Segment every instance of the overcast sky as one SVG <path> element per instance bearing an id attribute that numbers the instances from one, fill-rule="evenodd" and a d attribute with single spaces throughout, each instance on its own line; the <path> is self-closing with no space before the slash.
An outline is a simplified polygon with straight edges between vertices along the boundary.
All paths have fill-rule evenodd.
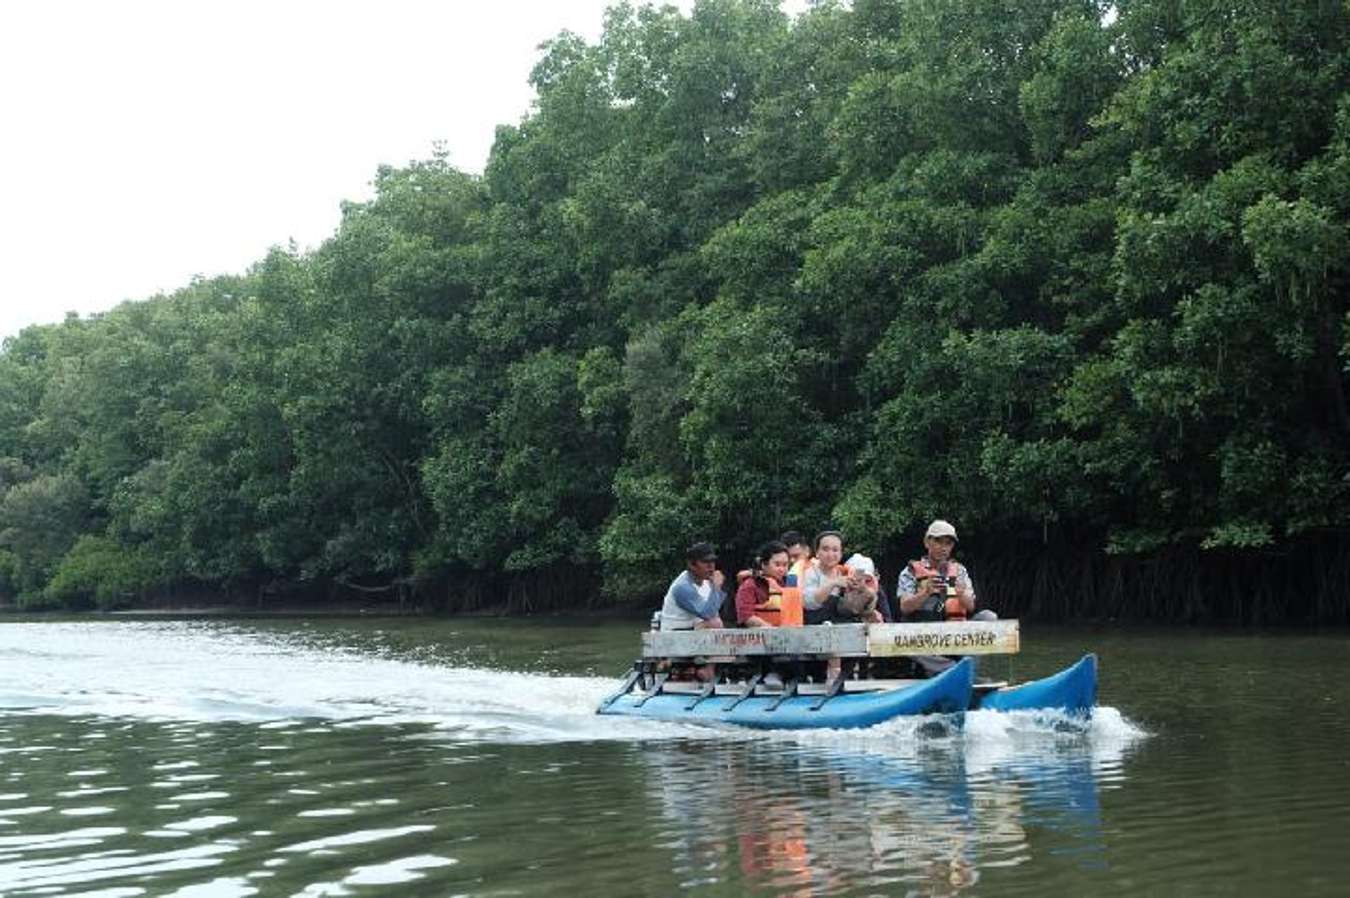
<path id="1" fill-rule="evenodd" d="M 497 124 L 519 122 L 533 99 L 527 80 L 541 43 L 565 28 L 597 40 L 608 0 L 326 0 L 165 0 L 36 0 L 0 4 L 0 338 L 31 324 L 61 321 L 68 310 L 86 314 L 183 286 L 194 276 L 242 272 L 275 244 L 316 245 L 335 231 L 342 199 L 366 199 L 377 166 L 431 157 L 433 141 L 444 141 L 454 166 L 481 173 Z"/>

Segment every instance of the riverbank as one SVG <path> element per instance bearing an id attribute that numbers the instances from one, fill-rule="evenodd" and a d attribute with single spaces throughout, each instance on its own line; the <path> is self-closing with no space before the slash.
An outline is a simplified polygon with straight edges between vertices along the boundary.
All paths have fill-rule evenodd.
<path id="1" fill-rule="evenodd" d="M 631 620 L 642 623 L 649 617 L 652 609 L 641 607 L 594 608 L 525 612 L 505 605 L 452 612 L 431 610 L 409 604 L 401 606 L 396 602 L 337 602 L 321 604 L 291 603 L 259 605 L 255 603 L 224 603 L 204 604 L 184 603 L 106 610 L 35 609 L 18 607 L 12 603 L 0 604 L 0 619 L 20 617 L 45 619 L 94 617 L 157 618 L 204 617 L 320 617 L 343 618 L 369 617 L 482 618 L 551 618 L 556 617 Z"/>

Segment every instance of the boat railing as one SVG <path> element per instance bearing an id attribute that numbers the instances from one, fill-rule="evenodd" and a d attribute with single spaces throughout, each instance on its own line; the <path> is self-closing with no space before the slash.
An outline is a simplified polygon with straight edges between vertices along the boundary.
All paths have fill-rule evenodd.
<path id="1" fill-rule="evenodd" d="M 642 634 L 642 656 L 646 659 L 681 659 L 744 658 L 775 656 L 860 658 L 935 655 L 973 655 L 1012 654 L 1021 651 L 1018 620 L 991 620 L 885 624 L 853 624 L 670 631 L 650 631 Z"/>

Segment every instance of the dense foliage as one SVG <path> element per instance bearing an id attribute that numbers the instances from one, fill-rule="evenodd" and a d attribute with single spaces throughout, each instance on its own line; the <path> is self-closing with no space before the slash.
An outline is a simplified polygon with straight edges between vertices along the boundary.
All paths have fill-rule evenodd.
<path id="1" fill-rule="evenodd" d="M 197 281 L 175 293 L 7 338 L 0 359 L 0 592 L 25 605 L 112 606 L 194 587 L 258 596 L 383 592 L 437 607 L 563 607 L 649 596 L 669 579 L 688 540 L 711 536 L 736 555 L 783 529 L 842 525 L 851 543 L 893 563 L 914 550 L 926 519 L 951 516 L 1005 611 L 1258 620 L 1350 618 L 1350 302 L 1350 8 L 1332 0 L 862 0 L 818 3 L 794 22 L 768 0 L 702 0 L 691 10 L 615 5 L 595 45 L 564 32 L 546 46 L 531 76 L 538 104 L 518 126 L 502 126 L 482 177 L 453 170 L 442 156 L 377 174 L 373 201 L 347 206 L 336 234 L 313 253 L 279 247 L 243 276 Z"/>

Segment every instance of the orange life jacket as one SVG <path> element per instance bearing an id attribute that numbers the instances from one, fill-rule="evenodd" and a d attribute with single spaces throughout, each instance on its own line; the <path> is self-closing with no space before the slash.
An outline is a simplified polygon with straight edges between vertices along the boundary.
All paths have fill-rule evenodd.
<path id="1" fill-rule="evenodd" d="M 754 606 L 754 613 L 771 625 L 784 627 L 803 626 L 803 610 L 802 593 L 799 587 L 784 587 L 771 577 L 765 577 L 769 595 L 765 602 Z"/>

